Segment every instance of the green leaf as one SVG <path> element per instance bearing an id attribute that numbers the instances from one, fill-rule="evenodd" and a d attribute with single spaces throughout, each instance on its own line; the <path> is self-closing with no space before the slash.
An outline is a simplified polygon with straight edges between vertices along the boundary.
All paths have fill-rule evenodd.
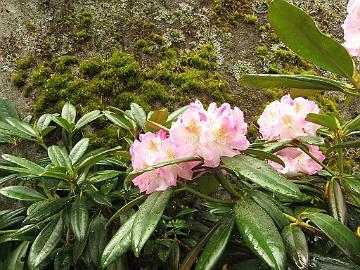
<path id="1" fill-rule="evenodd" d="M 69 157 L 71 161 L 72 166 L 73 165 L 79 161 L 81 157 L 85 154 L 88 148 L 90 139 L 86 138 L 82 138 L 78 143 L 77 142 L 70 152 Z"/>
<path id="2" fill-rule="evenodd" d="M 356 237 L 354 233 L 347 227 L 339 221 L 328 215 L 320 213 L 307 213 L 306 216 L 322 231 L 326 234 L 339 249 L 353 261 L 358 264 L 360 264 L 360 252 L 359 254 L 360 246 L 360 239 Z"/>
<path id="3" fill-rule="evenodd" d="M 19 119 L 19 116 L 15 106 L 9 99 L 5 98 L 0 98 L 0 121 L 4 121 L 5 118 L 11 117 Z"/>
<path id="4" fill-rule="evenodd" d="M 68 154 L 65 149 L 55 145 L 48 147 L 48 155 L 53 164 L 56 166 L 62 167 L 67 169 L 68 172 L 73 172 L 72 165 L 71 161 Z"/>
<path id="5" fill-rule="evenodd" d="M 1 189 L 0 190 L 0 194 L 9 198 L 20 200 L 29 201 L 37 201 L 46 199 L 46 197 L 40 193 L 33 189 L 25 186 L 8 186 Z"/>
<path id="6" fill-rule="evenodd" d="M 146 130 L 145 126 L 146 118 L 146 114 L 142 107 L 135 103 L 132 103 L 130 104 L 131 112 L 137 125 L 144 131 Z"/>
<path id="7" fill-rule="evenodd" d="M 5 160 L 18 165 L 22 167 L 27 169 L 29 174 L 33 175 L 37 175 L 39 176 L 46 171 L 45 170 L 45 169 L 39 165 L 24 158 L 22 158 L 14 156 L 7 154 L 5 154 L 1 157 Z"/>
<path id="8" fill-rule="evenodd" d="M 107 242 L 107 238 L 106 223 L 107 221 L 105 217 L 100 213 L 92 220 L 89 226 L 89 243 L 91 259 L 94 264 L 99 267 L 100 265 L 101 256 L 103 252 Z"/>
<path id="9" fill-rule="evenodd" d="M 174 121 L 175 121 L 187 110 L 189 106 L 188 105 L 183 107 L 182 107 L 178 109 L 169 115 L 167 119 L 166 124 L 170 124 Z"/>
<path id="10" fill-rule="evenodd" d="M 37 268 L 52 252 L 55 249 L 61 238 L 63 230 L 63 222 L 61 218 L 58 218 L 49 223 L 39 234 L 33 243 L 30 249 L 28 257 L 28 265 L 32 268 Z"/>
<path id="11" fill-rule="evenodd" d="M 205 194 L 211 194 L 217 191 L 218 188 L 220 184 L 215 175 L 216 174 L 209 173 L 205 173 L 207 174 L 202 175 L 198 178 L 196 180 L 200 187 L 200 192 L 204 193 Z"/>
<path id="12" fill-rule="evenodd" d="M 249 87 L 256 88 L 286 88 L 307 89 L 311 91 L 315 94 L 325 90 L 330 91 L 338 91 L 343 92 L 343 88 L 349 87 L 349 86 L 337 81 L 322 77 L 318 76 L 308 75 L 298 75 L 264 74 L 250 74 L 248 75 L 244 75 L 240 78 L 239 82 Z"/>
<path id="13" fill-rule="evenodd" d="M 106 170 L 102 171 L 99 171 L 89 176 L 88 177 L 86 181 L 87 182 L 92 183 L 96 183 L 104 181 L 111 179 L 116 178 L 120 175 L 121 172 L 113 170 Z"/>
<path id="14" fill-rule="evenodd" d="M 360 197 L 360 180 L 358 179 L 352 178 L 348 177 L 350 178 L 346 178 L 341 182 L 342 184 L 346 189 L 346 191 L 352 194 Z"/>
<path id="15" fill-rule="evenodd" d="M 118 259 L 124 254 L 126 253 L 130 246 L 131 242 L 131 231 L 136 214 L 135 214 L 130 218 L 121 226 L 108 243 L 105 248 L 102 255 L 101 261 L 101 265 L 103 269 Z"/>
<path id="16" fill-rule="evenodd" d="M 322 115 L 313 113 L 309 113 L 306 118 L 305 120 L 328 128 L 334 131 L 338 129 L 339 127 L 336 120 L 332 117 L 328 115 Z"/>
<path id="17" fill-rule="evenodd" d="M 358 130 L 360 126 L 360 113 L 359 115 L 349 121 L 344 124 L 344 127 L 343 125 L 346 134 L 350 133 L 351 131 Z"/>
<path id="18" fill-rule="evenodd" d="M 203 247 L 209 240 L 215 232 L 216 230 L 220 225 L 220 221 L 219 221 L 201 238 L 193 248 L 187 255 L 184 259 L 182 263 L 179 268 L 179 270 L 190 270 L 192 266 L 195 262 Z"/>
<path id="19" fill-rule="evenodd" d="M 10 255 L 10 256 L 8 259 L 7 266 L 7 270 L 22 270 L 24 267 L 26 255 L 30 242 L 22 242 Z"/>
<path id="20" fill-rule="evenodd" d="M 35 133 L 32 126 L 26 122 L 19 120 L 15 118 L 10 117 L 5 119 L 8 124 L 17 130 L 31 137 L 34 137 L 35 135 Z M 15 134 L 16 136 L 16 133 Z"/>
<path id="21" fill-rule="evenodd" d="M 330 180 L 328 183 L 326 190 L 326 197 L 331 215 L 336 219 L 343 223 L 344 224 L 346 224 L 347 218 L 347 213 L 346 198 L 345 198 L 340 185 L 336 180 Z"/>
<path id="22" fill-rule="evenodd" d="M 21 208 L 0 211 L 0 229 L 8 228 L 9 227 L 22 221 L 24 218 L 23 214 L 26 212 L 26 208 L 25 207 L 21 207 Z"/>
<path id="23" fill-rule="evenodd" d="M 135 218 L 132 228 L 131 233 L 131 246 L 134 253 L 136 257 L 139 257 L 141 250 L 155 229 L 162 216 L 164 210 L 168 202 L 173 191 L 173 189 L 168 189 L 165 191 L 159 192 L 155 192 L 149 195 L 145 202 L 140 206 Z"/>
<path id="24" fill-rule="evenodd" d="M 195 268 L 197 270 L 206 270 L 215 269 L 216 264 L 222 255 L 230 238 L 234 223 L 234 216 L 226 216 L 220 221 L 220 225 L 215 231 L 209 240 L 204 249 Z"/>
<path id="25" fill-rule="evenodd" d="M 248 198 L 243 200 L 239 200 L 235 207 L 235 216 L 238 229 L 246 244 L 257 256 L 261 258 L 273 269 L 286 269 L 286 257 L 284 244 L 276 226 L 269 215 L 251 199 Z"/>
<path id="26" fill-rule="evenodd" d="M 169 256 L 168 260 L 170 268 L 170 269 L 177 270 L 179 266 L 180 254 L 180 250 L 179 243 L 176 241 L 174 241 L 171 243 Z"/>
<path id="27" fill-rule="evenodd" d="M 286 250 L 290 258 L 297 268 L 303 270 L 308 269 L 309 263 L 309 255 L 307 242 L 304 234 L 301 229 L 293 224 L 289 224 L 283 229 L 281 234 L 285 244 Z"/>
<path id="28" fill-rule="evenodd" d="M 270 160 L 275 162 L 285 167 L 285 163 L 279 157 L 268 152 L 263 151 L 261 150 L 249 148 L 242 152 L 244 153 L 254 157 L 256 157 L 262 160 Z"/>
<path id="29" fill-rule="evenodd" d="M 260 191 L 254 191 L 250 193 L 255 202 L 260 205 L 263 209 L 275 222 L 280 229 L 282 229 L 286 226 L 290 224 L 288 220 L 272 198 Z"/>
<path id="30" fill-rule="evenodd" d="M 311 254 L 310 255 L 310 262 L 309 264 L 310 266 L 309 270 L 359 270 L 359 266 L 355 264 L 350 261 L 345 257 L 338 258 L 340 257 L 337 256 L 336 258 L 313 253 Z"/>
<path id="31" fill-rule="evenodd" d="M 350 141 L 346 142 L 343 142 L 335 145 L 331 147 L 327 150 L 327 154 L 328 154 L 336 150 L 341 149 L 356 148 L 360 148 L 360 141 Z"/>
<path id="32" fill-rule="evenodd" d="M 222 160 L 225 166 L 235 172 L 239 176 L 244 177 L 260 186 L 265 189 L 280 195 L 290 198 L 297 199 L 301 199 L 301 194 L 299 189 L 295 184 L 288 181 L 287 179 L 265 162 L 249 156 L 243 155 L 239 155 L 234 157 L 223 157 Z"/>
<path id="33" fill-rule="evenodd" d="M 41 134 L 42 132 L 42 131 L 48 127 L 51 122 L 52 118 L 51 120 L 51 115 L 49 114 L 43 114 L 43 116 L 42 114 L 38 120 L 37 120 L 35 125 L 37 129 Z"/>
<path id="34" fill-rule="evenodd" d="M 61 127 L 65 129 L 66 131 L 71 132 L 72 132 L 73 126 L 72 124 L 71 126 L 71 122 L 70 124 L 66 119 L 59 117 L 55 115 L 52 115 L 51 117 L 53 121 Z"/>
<path id="35" fill-rule="evenodd" d="M 72 265 L 73 260 L 71 250 L 72 252 L 72 246 L 70 245 L 66 245 L 56 251 L 54 261 L 54 270 L 70 270 Z"/>
<path id="36" fill-rule="evenodd" d="M 88 113 L 87 113 L 79 119 L 75 125 L 75 126 L 74 130 L 78 130 L 80 129 L 86 125 L 97 119 L 102 116 L 100 110 L 95 110 Z"/>
<path id="37" fill-rule="evenodd" d="M 61 198 L 50 202 L 46 204 L 41 204 L 37 207 L 27 216 L 23 222 L 24 225 L 30 224 L 37 223 L 60 212 L 63 209 L 72 201 L 72 198 Z"/>
<path id="38" fill-rule="evenodd" d="M 130 132 L 133 130 L 133 126 L 129 120 L 128 120 L 124 117 L 109 111 L 103 111 L 103 113 L 107 119 L 111 121 L 111 122 L 119 127 L 124 129 Z"/>
<path id="39" fill-rule="evenodd" d="M 169 114 L 167 109 L 164 109 L 155 111 L 149 113 L 147 121 L 145 123 L 146 131 L 155 132 L 156 132 L 160 129 L 166 124 L 167 118 Z"/>
<path id="40" fill-rule="evenodd" d="M 317 28 L 311 17 L 301 10 L 293 5 L 283 0 L 275 0 L 270 3 L 268 14 L 271 26 L 276 34 L 289 48 L 302 57 L 310 61 L 316 65 L 326 70 L 347 78 L 351 79 L 353 75 L 354 65 L 351 57 L 343 46 L 333 39 L 321 33 Z"/>
<path id="41" fill-rule="evenodd" d="M 146 172 L 150 171 L 163 167 L 167 166 L 181 163 L 185 162 L 196 161 L 202 161 L 203 159 L 199 157 L 188 157 L 186 158 L 176 159 L 163 162 L 159 163 L 149 167 L 136 171 L 131 172 L 127 177 L 125 181 L 131 181 L 138 176 Z"/>
<path id="42" fill-rule="evenodd" d="M 69 123 L 75 123 L 76 114 L 76 110 L 74 106 L 71 103 L 67 102 L 66 102 L 62 109 L 61 117 L 65 119 Z"/>
<path id="43" fill-rule="evenodd" d="M 296 137 L 296 141 L 297 140 L 303 143 L 311 145 L 321 146 L 325 144 L 325 142 L 323 138 L 318 136 L 298 136 L 300 137 Z"/>
<path id="44" fill-rule="evenodd" d="M 78 241 L 82 241 L 85 237 L 87 232 L 89 220 L 89 215 L 85 197 L 78 197 L 72 204 L 71 208 L 70 221 L 71 227 L 73 232 L 75 236 Z"/>
<path id="45" fill-rule="evenodd" d="M 110 199 L 105 195 L 102 192 L 98 191 L 89 191 L 85 194 L 89 195 L 90 199 L 94 201 L 95 203 L 107 206 L 108 207 L 112 207 L 112 204 Z"/>

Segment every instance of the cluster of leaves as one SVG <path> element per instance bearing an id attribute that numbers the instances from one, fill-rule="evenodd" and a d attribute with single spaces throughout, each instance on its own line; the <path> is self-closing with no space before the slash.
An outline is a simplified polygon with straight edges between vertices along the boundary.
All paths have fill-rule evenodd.
<path id="1" fill-rule="evenodd" d="M 186 108 L 182 108 L 170 114 L 166 109 L 146 113 L 137 103 L 130 103 L 130 111 L 111 107 L 104 111 L 90 111 L 76 121 L 76 108 L 68 102 L 63 106 L 61 114 L 44 114 L 31 124 L 31 118 L 20 119 L 12 105 L 4 100 L 4 114 L 0 120 L 0 136 L 3 142 L 16 138 L 36 142 L 47 151 L 47 157 L 33 161 L 10 155 L 2 155 L 0 185 L 15 182 L 0 189 L 0 194 L 10 198 L 27 201 L 30 205 L 14 210 L 2 210 L 0 217 L 0 265 L 8 269 L 173 269 L 218 269 L 225 265 L 238 269 L 358 269 L 360 264 L 360 240 L 355 234 L 360 218 L 360 176 L 344 166 L 344 149 L 359 148 L 360 116 L 344 122 L 335 114 L 309 114 L 306 120 L 320 124 L 319 137 L 299 137 L 291 141 L 254 143 L 243 154 L 233 157 L 223 157 L 221 167 L 209 169 L 200 165 L 194 169 L 194 181 L 179 181 L 178 187 L 146 195 L 140 194 L 130 181 L 138 175 L 162 167 L 192 160 L 199 160 L 199 157 L 168 161 L 137 171 L 132 171 L 129 153 L 117 147 L 112 149 L 91 149 L 88 139 L 81 136 L 81 129 L 96 119 L 104 117 L 129 135 L 123 138 L 129 145 L 141 132 L 166 130 Z M 274 0 L 270 5 L 269 14 L 272 25 L 278 35 L 292 50 L 321 67 L 349 79 L 353 86 L 317 76 L 247 75 L 240 80 L 245 84 L 258 87 L 287 87 L 320 91 L 340 91 L 351 96 L 358 95 L 358 74 L 350 57 L 341 45 L 318 31 L 309 16 L 283 0 Z M 301 176 L 288 179 L 268 165 L 266 159 L 283 164 L 273 153 L 287 147 L 298 147 L 322 166 L 323 171 L 315 176 Z M 328 163 L 324 164 L 311 155 L 306 145 L 319 145 L 328 153 Z M 43 138 L 58 130 L 61 135 L 61 144 L 48 146 Z M 303 31 L 305 22 L 309 26 Z"/>

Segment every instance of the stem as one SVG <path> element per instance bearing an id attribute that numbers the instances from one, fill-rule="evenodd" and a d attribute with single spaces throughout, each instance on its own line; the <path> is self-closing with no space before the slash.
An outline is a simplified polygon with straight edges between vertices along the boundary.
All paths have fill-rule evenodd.
<path id="1" fill-rule="evenodd" d="M 224 188 L 224 189 L 228 192 L 233 196 L 237 198 L 241 198 L 241 195 L 235 190 L 233 186 L 226 177 L 225 177 L 220 169 L 217 169 L 215 173 L 216 178 Z"/>
<path id="2" fill-rule="evenodd" d="M 287 219 L 291 222 L 296 224 L 314 233 L 324 234 L 323 233 L 323 232 L 315 227 L 312 226 L 305 222 L 301 221 L 300 221 L 296 218 L 287 214 L 283 213 Z"/>
<path id="3" fill-rule="evenodd" d="M 200 198 L 210 201 L 223 204 L 235 204 L 236 202 L 237 201 L 229 200 L 225 200 L 217 199 L 202 193 L 190 187 L 183 183 L 180 183 L 180 186 L 190 193 Z"/>
<path id="4" fill-rule="evenodd" d="M 0 234 L 13 233 L 17 232 L 17 230 L 2 230 L 1 229 Z"/>

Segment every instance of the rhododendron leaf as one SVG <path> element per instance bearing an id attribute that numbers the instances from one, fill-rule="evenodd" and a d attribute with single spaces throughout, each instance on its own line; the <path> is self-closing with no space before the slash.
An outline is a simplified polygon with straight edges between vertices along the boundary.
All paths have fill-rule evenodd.
<path id="1" fill-rule="evenodd" d="M 70 158 L 66 150 L 56 145 L 55 145 L 48 147 L 48 155 L 50 159 L 55 166 L 66 168 L 68 172 L 73 172 L 72 165 Z"/>
<path id="2" fill-rule="evenodd" d="M 339 149 L 356 148 L 360 148 L 360 141 L 347 141 L 349 142 L 344 142 L 337 144 L 333 146 L 328 149 L 327 154 L 328 154 L 334 151 Z"/>
<path id="3" fill-rule="evenodd" d="M 30 174 L 35 175 L 40 175 L 45 172 L 45 169 L 39 165 L 35 163 L 24 158 L 22 158 L 14 156 L 7 154 L 5 154 L 1 157 L 5 160 L 27 169 Z M 5 170 L 5 166 L 3 166 L 4 168 Z"/>
<path id="4" fill-rule="evenodd" d="M 235 220 L 233 216 L 225 216 L 220 222 L 220 224 L 209 240 L 204 249 L 194 270 L 208 270 L 213 269 L 223 253 L 230 238 Z"/>
<path id="5" fill-rule="evenodd" d="M 166 108 L 164 109 L 150 112 L 148 115 L 147 120 L 149 120 L 158 123 L 162 124 L 166 123 L 167 119 L 169 115 L 169 113 L 167 109 Z"/>
<path id="6" fill-rule="evenodd" d="M 262 160 L 271 160 L 285 167 L 285 164 L 279 157 L 268 152 L 262 151 L 257 149 L 253 149 L 249 148 L 250 149 L 245 150 L 244 153 L 249 155 L 252 156 L 256 157 Z"/>
<path id="7" fill-rule="evenodd" d="M 73 125 L 70 124 L 72 123 L 69 123 L 66 119 L 53 115 L 51 116 L 53 117 L 51 117 L 53 121 L 61 127 L 65 129 L 66 131 L 71 132 L 72 132 Z"/>
<path id="8" fill-rule="evenodd" d="M 309 113 L 306 118 L 305 120 L 311 122 L 328 128 L 333 131 L 337 130 L 339 127 L 338 123 L 337 123 L 336 119 L 328 115 L 323 115 L 311 113 Z"/>
<path id="9" fill-rule="evenodd" d="M 220 221 L 219 221 L 202 237 L 184 259 L 179 268 L 179 270 L 190 270 L 192 266 L 195 262 L 204 245 L 208 242 L 211 237 L 215 232 L 220 225 Z"/>
<path id="10" fill-rule="evenodd" d="M 360 179 L 352 178 L 348 177 L 348 178 L 343 179 L 342 184 L 346 189 L 346 191 L 352 194 L 360 197 Z"/>
<path id="11" fill-rule="evenodd" d="M 313 92 L 313 94 L 317 94 L 321 91 L 327 90 L 328 91 L 338 91 L 343 92 L 343 88 L 350 87 L 343 83 L 323 77 L 311 75 L 289 75 L 267 74 L 248 74 L 242 76 L 239 81 L 241 83 L 249 87 L 258 88 L 286 88 L 305 89 L 309 90 Z"/>
<path id="12" fill-rule="evenodd" d="M 256 255 L 262 259 L 273 269 L 286 269 L 286 256 L 284 244 L 280 234 L 277 229 L 276 226 L 270 216 L 257 204 L 251 198 L 239 199 L 235 207 L 235 214 L 237 226 L 239 231 L 242 236 L 245 243 Z"/>
<path id="13" fill-rule="evenodd" d="M 89 243 L 91 259 L 94 264 L 98 267 L 100 266 L 100 262 L 102 254 L 107 242 L 106 219 L 100 212 L 94 219 L 93 219 L 89 225 Z"/>
<path id="14" fill-rule="evenodd" d="M 146 114 L 143 108 L 137 104 L 135 103 L 131 103 L 130 106 L 132 115 L 137 125 L 144 131 L 146 130 L 145 126 L 146 118 Z"/>
<path id="15" fill-rule="evenodd" d="M 58 218 L 49 223 L 39 234 L 33 243 L 30 249 L 28 256 L 28 264 L 31 269 L 37 269 L 40 264 L 49 256 L 56 247 L 60 240 L 62 235 L 63 229 L 63 222 L 61 218 Z"/>
<path id="16" fill-rule="evenodd" d="M 304 234 L 301 229 L 293 224 L 289 224 L 283 229 L 281 234 L 286 248 L 287 253 L 297 268 L 303 270 L 308 269 L 309 261 L 309 255 L 307 242 Z"/>
<path id="17" fill-rule="evenodd" d="M 76 114 L 76 110 L 74 106 L 71 103 L 67 102 L 66 102 L 62 109 L 61 117 L 67 120 L 67 122 L 72 123 L 74 124 L 75 122 Z"/>
<path id="18" fill-rule="evenodd" d="M 35 136 L 35 133 L 33 127 L 28 123 L 15 118 L 10 117 L 5 119 L 8 124 L 13 128 L 19 131 L 28 135 L 29 136 Z"/>
<path id="19" fill-rule="evenodd" d="M 200 191 L 205 194 L 210 194 L 215 192 L 220 184 L 215 175 L 208 173 L 210 174 L 205 174 L 196 179 L 196 182 L 198 182 L 200 187 Z"/>
<path id="20" fill-rule="evenodd" d="M 173 191 L 174 190 L 170 188 L 166 190 L 161 192 L 160 191 L 150 194 L 143 204 L 141 204 L 135 218 L 131 231 L 131 246 L 134 253 L 136 257 L 139 257 L 141 250 L 149 238 L 152 234 L 161 218 L 164 210 L 168 202 Z"/>
<path id="21" fill-rule="evenodd" d="M 262 207 L 275 222 L 280 229 L 282 229 L 289 224 L 288 220 L 280 209 L 274 201 L 274 199 L 272 198 L 260 191 L 253 191 L 250 193 L 255 202 Z"/>
<path id="22" fill-rule="evenodd" d="M 70 152 L 69 157 L 71 161 L 71 165 L 72 163 L 73 165 L 84 155 L 88 148 L 90 139 L 86 138 L 82 138 L 78 143 L 77 142 Z"/>
<path id="23" fill-rule="evenodd" d="M 24 266 L 25 262 L 24 258 L 26 258 L 27 251 L 29 246 L 30 242 L 24 241 L 26 242 L 23 242 L 12 252 L 7 260 L 7 270 L 22 270 Z"/>
<path id="24" fill-rule="evenodd" d="M 274 153 L 287 147 L 291 142 L 290 140 L 285 140 L 287 141 L 273 142 L 268 142 L 265 144 L 263 146 L 262 150 L 266 152 Z"/>
<path id="25" fill-rule="evenodd" d="M 0 194 L 9 198 L 20 200 L 29 201 L 37 201 L 47 199 L 44 195 L 33 189 L 25 186 L 8 186 L 0 189 Z"/>
<path id="26" fill-rule="evenodd" d="M 127 177 L 125 181 L 127 182 L 131 181 L 138 176 L 146 172 L 150 171 L 163 167 L 167 166 L 181 163 L 185 162 L 196 161 L 202 161 L 203 159 L 199 157 L 188 157 L 186 158 L 176 159 L 163 162 L 159 163 L 149 167 L 136 171 L 131 172 Z"/>
<path id="27" fill-rule="evenodd" d="M 350 79 L 352 78 L 354 69 L 354 64 L 350 55 L 342 45 L 333 39 L 321 33 L 317 28 L 310 16 L 295 6 L 283 0 L 275 0 L 270 3 L 269 12 L 269 18 L 272 28 L 276 34 L 291 50 L 320 67 L 324 69 Z"/>
<path id="28" fill-rule="evenodd" d="M 146 131 L 151 132 L 156 132 L 162 129 L 166 131 L 170 130 L 166 127 L 158 123 L 151 121 L 150 122 L 149 120 L 145 122 Z"/>
<path id="29" fill-rule="evenodd" d="M 353 261 L 358 264 L 360 264 L 360 239 L 346 226 L 336 219 L 328 215 L 320 213 L 307 213 L 306 215 L 311 221 L 313 223 L 330 238 L 335 245 L 346 255 Z"/>
<path id="30" fill-rule="evenodd" d="M 103 113 L 106 117 L 109 120 L 114 124 L 130 132 L 133 130 L 133 126 L 129 120 L 128 120 L 124 117 L 118 114 L 116 114 L 113 112 L 108 111 L 104 111 Z"/>
<path id="31" fill-rule="evenodd" d="M 75 126 L 74 130 L 78 130 L 91 122 L 102 116 L 101 113 L 102 112 L 98 110 L 94 110 L 94 111 L 89 112 L 84 115 L 79 119 L 75 125 Z"/>
<path id="32" fill-rule="evenodd" d="M 343 127 L 344 129 L 347 133 L 358 129 L 360 128 L 360 113 L 359 115 L 349 121 L 345 123 Z"/>
<path id="33" fill-rule="evenodd" d="M 189 106 L 188 105 L 183 107 L 182 107 L 178 109 L 169 115 L 166 122 L 167 124 L 171 124 L 171 122 L 175 121 L 187 110 Z"/>
<path id="34" fill-rule="evenodd" d="M 359 270 L 359 266 L 355 264 L 343 256 L 341 257 L 338 256 L 334 257 L 329 255 L 329 256 L 322 255 L 320 254 L 310 253 L 310 263 L 311 267 L 310 269 L 338 270 Z"/>
<path id="35" fill-rule="evenodd" d="M 72 204 L 71 209 L 70 220 L 70 224 L 73 232 L 75 236 L 78 241 L 82 241 L 85 237 L 87 232 L 89 220 L 89 215 L 85 197 L 83 195 L 82 197 L 78 197 Z"/>
<path id="36" fill-rule="evenodd" d="M 296 184 L 290 182 L 282 175 L 265 162 L 261 160 L 249 156 L 243 155 L 239 155 L 235 157 L 222 157 L 222 160 L 225 166 L 233 171 L 238 175 L 244 177 L 249 180 L 257 184 L 261 187 L 274 193 L 288 198 L 297 199 L 302 199 L 302 195 L 299 189 Z"/>
<path id="37" fill-rule="evenodd" d="M 179 244 L 177 241 L 173 241 L 171 244 L 170 249 L 168 261 L 169 263 L 170 269 L 174 269 L 174 270 L 178 269 L 179 265 L 180 255 L 180 249 Z"/>
<path id="38" fill-rule="evenodd" d="M 340 185 L 336 180 L 330 180 L 327 185 L 326 192 L 326 196 L 329 208 L 329 210 L 332 216 L 344 224 L 346 224 L 347 216 L 347 211 L 346 198 L 345 198 Z"/>
<path id="39" fill-rule="evenodd" d="M 296 137 L 296 141 L 297 140 L 303 143 L 312 145 L 321 146 L 325 144 L 325 142 L 323 138 L 318 136 L 298 136 L 300 137 Z"/>
<path id="40" fill-rule="evenodd" d="M 14 118 L 19 119 L 19 115 L 14 104 L 8 99 L 6 98 L 0 98 L 0 120 L 2 121 L 6 118 L 10 117 Z"/>

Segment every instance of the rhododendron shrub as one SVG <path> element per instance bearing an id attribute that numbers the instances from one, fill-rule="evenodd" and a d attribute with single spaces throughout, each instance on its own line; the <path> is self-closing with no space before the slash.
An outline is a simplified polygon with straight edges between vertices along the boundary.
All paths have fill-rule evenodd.
<path id="1" fill-rule="evenodd" d="M 345 42 L 343 43 L 344 47 L 348 50 L 351 55 L 358 57 L 360 57 L 360 1 L 358 0 L 350 0 L 348 3 L 347 7 L 347 11 L 348 13 L 343 25 L 342 26 L 344 30 L 344 36 Z"/>

